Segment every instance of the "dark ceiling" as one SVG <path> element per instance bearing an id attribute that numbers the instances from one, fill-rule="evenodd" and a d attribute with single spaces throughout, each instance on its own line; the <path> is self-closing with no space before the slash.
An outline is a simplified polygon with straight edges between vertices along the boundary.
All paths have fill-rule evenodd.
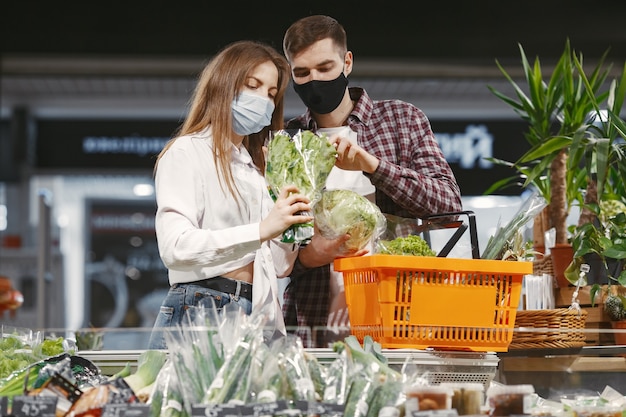
<path id="1" fill-rule="evenodd" d="M 19 1 L 4 5 L 0 25 L 3 53 L 102 55 L 152 55 L 210 56 L 230 41 L 246 38 L 265 40 L 279 49 L 284 31 L 293 20 L 306 15 L 320 13 L 332 15 L 344 25 L 348 33 L 349 45 L 356 57 L 377 58 L 415 58 L 429 60 L 464 60 L 491 61 L 518 57 L 517 42 L 521 43 L 529 55 L 556 56 L 562 51 L 566 38 L 570 39 L 574 48 L 592 58 L 611 48 L 610 55 L 622 59 L 626 54 L 626 31 L 623 26 L 626 15 L 626 0 L 608 0 L 594 3 L 580 0 L 476 1 L 380 1 L 373 4 L 363 1 L 257 1 L 138 1 L 80 2 L 59 0 L 39 2 Z"/>
<path id="2" fill-rule="evenodd" d="M 501 91 L 514 93 L 494 63 L 499 60 L 515 78 L 520 76 L 518 43 L 522 44 L 529 59 L 539 56 L 543 68 L 548 68 L 562 52 L 568 38 L 576 51 L 584 54 L 586 64 L 591 64 L 607 50 L 615 72 L 621 70 L 626 56 L 626 31 L 622 22 L 626 17 L 626 0 L 606 0 L 594 6 L 581 0 L 469 1 L 380 1 L 373 5 L 363 1 L 224 1 L 192 0 L 162 1 L 112 0 L 105 2 L 65 0 L 36 2 L 25 0 L 4 4 L 0 17 L 0 117 L 10 117 L 13 108 L 26 108 L 37 117 L 119 116 L 180 117 L 200 70 L 209 58 L 228 43 L 242 39 L 264 40 L 280 50 L 283 33 L 294 20 L 310 14 L 328 14 L 338 19 L 347 29 L 349 48 L 354 52 L 355 66 L 350 78 L 352 85 L 364 86 L 374 99 L 397 98 L 413 103 L 435 118 L 511 117 L 513 112 L 487 89 L 487 84 Z M 286 114 L 297 114 L 304 110 L 302 104 L 290 88 L 286 96 Z"/>

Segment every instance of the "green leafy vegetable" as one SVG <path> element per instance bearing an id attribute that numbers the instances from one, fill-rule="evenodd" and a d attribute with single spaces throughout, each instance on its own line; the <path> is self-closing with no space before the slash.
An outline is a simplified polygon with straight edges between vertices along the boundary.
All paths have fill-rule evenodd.
<path id="1" fill-rule="evenodd" d="M 315 222 L 322 236 L 329 239 L 333 239 L 347 233 L 352 237 L 344 245 L 349 249 L 363 249 L 374 236 L 385 230 L 386 220 L 378 207 L 366 198 L 355 192 L 350 190 L 337 189 L 324 191 L 320 199 L 313 207 Z"/>
<path id="2" fill-rule="evenodd" d="M 292 137 L 285 131 L 277 131 L 269 143 L 266 166 L 266 178 L 273 198 L 278 195 L 284 186 L 295 185 L 301 194 L 307 195 L 313 204 L 319 199 L 329 174 L 335 163 L 337 152 L 327 139 L 326 135 L 319 136 L 310 131 L 299 131 Z M 313 236 L 313 225 L 309 223 L 292 225 L 282 235 L 282 242 L 306 242 Z"/>
<path id="3" fill-rule="evenodd" d="M 64 341 L 63 337 L 53 338 L 48 338 L 41 341 L 36 339 L 29 341 L 22 340 L 19 335 L 10 334 L 4 337 L 0 337 L 0 378 L 6 378 L 13 372 L 28 367 L 29 365 L 49 357 L 56 356 L 65 352 Z"/>
<path id="4" fill-rule="evenodd" d="M 27 346 L 17 337 L 8 336 L 6 337 L 0 337 L 0 351 L 5 352 L 10 350 L 21 349 Z"/>
<path id="5" fill-rule="evenodd" d="M 33 347 L 33 351 L 40 354 L 45 357 L 56 356 L 61 354 L 65 352 L 65 349 L 63 345 L 64 339 L 63 337 L 58 337 L 56 338 L 47 338 L 42 341 L 42 343 Z"/>
<path id="6" fill-rule="evenodd" d="M 14 371 L 5 378 L 0 379 L 0 397 L 10 397 L 18 395 L 23 395 L 32 387 L 38 376 L 40 370 L 45 366 L 46 362 L 40 361 Z"/>
<path id="7" fill-rule="evenodd" d="M 274 194 L 278 195 L 283 187 L 289 185 L 295 185 L 300 192 L 314 201 L 318 200 L 327 178 L 335 162 L 337 153 L 334 147 L 330 144 L 325 135 L 319 136 L 310 131 L 306 130 L 297 132 L 292 138 L 284 131 L 276 132 L 269 143 L 266 170 L 266 178 Z"/>
<path id="8" fill-rule="evenodd" d="M 426 241 L 421 237 L 417 235 L 408 235 L 410 236 L 396 238 L 390 241 L 382 241 L 378 242 L 378 253 L 383 254 L 419 256 L 436 256 L 435 251 L 431 249 Z"/>
<path id="9" fill-rule="evenodd" d="M 142 352 L 137 361 L 137 370 L 128 376 L 123 378 L 130 388 L 136 393 L 145 387 L 153 383 L 156 379 L 161 369 L 164 365 L 168 356 L 165 351 L 155 350 L 147 350 Z"/>
<path id="10" fill-rule="evenodd" d="M 123 368 L 121 369 L 116 373 L 110 377 L 110 379 L 123 378 L 128 377 L 132 372 L 132 368 L 130 362 L 127 362 Z"/>
<path id="11" fill-rule="evenodd" d="M 244 335 L 241 341 L 237 343 L 231 356 L 227 358 L 220 368 L 215 378 L 209 387 L 202 401 L 203 403 L 214 404 L 218 404 L 225 403 L 234 399 L 242 399 L 236 396 L 244 394 L 239 389 L 242 382 L 248 386 L 252 360 L 258 341 L 254 340 L 258 337 L 253 331 Z"/>

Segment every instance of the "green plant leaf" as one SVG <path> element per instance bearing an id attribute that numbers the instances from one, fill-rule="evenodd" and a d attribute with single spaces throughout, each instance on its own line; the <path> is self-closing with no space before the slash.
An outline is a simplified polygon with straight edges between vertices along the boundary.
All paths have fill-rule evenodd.
<path id="1" fill-rule="evenodd" d="M 623 244 L 621 247 L 617 246 L 612 246 L 607 248 L 603 251 L 602 255 L 608 258 L 619 259 L 626 259 L 626 248 Z"/>
<path id="2" fill-rule="evenodd" d="M 593 284 L 590 290 L 590 296 L 592 307 L 595 306 L 595 302 L 597 294 L 601 291 L 602 287 L 598 284 Z"/>
<path id="3" fill-rule="evenodd" d="M 543 158 L 549 155 L 557 153 L 561 150 L 570 146 L 572 142 L 572 138 L 561 136 L 557 136 L 547 139 L 543 142 L 535 146 L 523 156 L 520 158 L 520 162 L 528 162 Z"/>

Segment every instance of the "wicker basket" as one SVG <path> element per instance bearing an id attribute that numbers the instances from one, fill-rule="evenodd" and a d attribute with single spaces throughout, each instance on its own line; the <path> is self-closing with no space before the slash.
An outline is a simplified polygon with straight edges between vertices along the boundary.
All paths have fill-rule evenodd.
<path id="1" fill-rule="evenodd" d="M 584 331 L 586 319 L 588 314 L 586 310 L 581 310 L 580 313 L 575 309 L 564 308 L 533 310 L 521 310 L 516 313 L 515 328 L 534 328 L 538 331 L 521 331 L 524 329 L 515 329 L 509 349 L 558 348 L 573 348 L 585 346 L 585 335 Z"/>

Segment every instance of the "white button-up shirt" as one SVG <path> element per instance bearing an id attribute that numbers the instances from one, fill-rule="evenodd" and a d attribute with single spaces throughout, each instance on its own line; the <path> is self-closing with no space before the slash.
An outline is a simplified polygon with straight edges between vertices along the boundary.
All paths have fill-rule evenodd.
<path id="1" fill-rule="evenodd" d="M 200 133 L 179 137 L 159 160 L 155 178 L 157 207 L 155 225 L 160 256 L 169 271 L 169 284 L 192 282 L 221 275 L 239 268 L 254 261 L 253 298 L 253 310 L 270 304 L 269 314 L 270 318 L 284 334 L 284 326 L 278 298 L 277 277 L 288 276 L 297 255 L 297 248 L 292 244 L 283 244 L 277 240 L 261 243 L 259 225 L 274 204 L 269 194 L 266 181 L 243 146 L 237 147 L 233 145 L 231 167 L 236 186 L 240 196 L 239 205 L 230 193 L 224 183 L 220 183 L 212 149 L 213 142 L 210 128 Z"/>

